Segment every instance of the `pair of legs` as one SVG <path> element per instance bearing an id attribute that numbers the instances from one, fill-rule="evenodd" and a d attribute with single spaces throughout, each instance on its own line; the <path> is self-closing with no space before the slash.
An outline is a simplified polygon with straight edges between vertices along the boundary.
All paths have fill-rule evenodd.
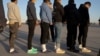
<path id="1" fill-rule="evenodd" d="M 86 25 L 80 25 L 79 28 L 79 34 L 78 39 L 79 45 L 82 44 L 82 47 L 86 47 L 86 42 L 88 30 L 88 26 Z"/>
<path id="2" fill-rule="evenodd" d="M 78 36 L 79 48 L 82 49 L 82 52 L 91 52 L 91 50 L 87 49 L 86 46 L 86 42 L 88 31 L 88 25 L 89 24 L 85 25 L 80 24 L 79 29 L 79 36 Z"/>
<path id="3" fill-rule="evenodd" d="M 49 38 L 49 23 L 43 22 L 41 22 L 41 36 L 40 40 L 42 47 L 42 52 L 46 52 L 47 48 L 46 50 L 46 43 L 48 42 Z"/>
<path id="4" fill-rule="evenodd" d="M 28 35 L 28 49 L 31 49 L 32 47 L 32 41 L 34 34 L 35 27 L 36 23 L 36 21 L 30 20 L 28 22 L 28 30 L 29 28 Z"/>
<path id="5" fill-rule="evenodd" d="M 28 53 L 31 54 L 36 54 L 37 53 L 37 49 L 33 48 L 32 45 L 32 41 L 34 34 L 34 32 L 36 24 L 36 20 L 28 20 L 28 29 L 29 27 L 28 36 Z"/>
<path id="6" fill-rule="evenodd" d="M 10 34 L 9 40 L 10 48 L 10 52 L 13 52 L 14 50 L 14 43 L 16 36 L 17 38 L 18 27 L 19 29 L 19 24 L 20 23 L 16 22 L 13 24 L 9 24 Z"/>
<path id="7" fill-rule="evenodd" d="M 55 38 L 54 42 L 55 42 L 57 48 L 61 48 L 60 47 L 61 36 L 62 24 L 61 22 L 57 22 L 54 24 L 55 34 Z"/>
<path id="8" fill-rule="evenodd" d="M 62 54 L 66 52 L 63 50 L 61 50 L 60 45 L 61 38 L 62 26 L 62 22 L 55 22 L 54 26 L 55 32 L 55 37 L 54 41 L 55 45 L 56 53 L 62 53 Z"/>
<path id="9" fill-rule="evenodd" d="M 41 25 L 41 40 L 42 48 L 42 52 L 46 52 L 46 43 L 48 42 L 49 38 L 49 24 L 44 22 L 42 22 Z M 54 40 L 57 51 L 55 52 L 60 53 L 64 53 L 66 52 L 60 49 L 60 44 L 61 32 L 62 24 L 63 23 L 59 22 L 54 24 L 55 32 L 55 36 Z"/>
<path id="10" fill-rule="evenodd" d="M 67 24 L 67 32 L 68 30 L 67 37 L 67 48 L 68 46 L 70 50 L 75 50 L 76 39 L 77 35 L 77 25 L 71 24 Z"/>
<path id="11" fill-rule="evenodd" d="M 49 24 L 44 22 L 42 22 L 41 25 L 41 44 L 44 44 L 48 42 L 49 38 Z M 55 37 L 54 42 L 58 45 L 56 46 L 60 47 L 60 39 L 61 35 L 62 23 L 61 22 L 59 23 L 55 23 L 54 27 L 55 29 Z"/>

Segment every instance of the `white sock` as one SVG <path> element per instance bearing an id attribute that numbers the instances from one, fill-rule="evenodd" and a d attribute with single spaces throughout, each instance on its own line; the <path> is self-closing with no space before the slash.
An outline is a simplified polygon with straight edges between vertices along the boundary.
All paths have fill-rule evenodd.
<path id="1" fill-rule="evenodd" d="M 79 46 L 80 50 L 81 49 L 83 48 L 81 43 Z"/>
<path id="2" fill-rule="evenodd" d="M 56 43 L 55 45 L 54 43 L 54 48 L 57 49 Z"/>
<path id="3" fill-rule="evenodd" d="M 13 52 L 14 52 L 14 50 L 16 49 L 12 48 L 10 49 L 10 53 Z"/>
<path id="4" fill-rule="evenodd" d="M 47 49 L 46 48 L 46 44 L 42 44 L 42 50 L 44 53 Z"/>

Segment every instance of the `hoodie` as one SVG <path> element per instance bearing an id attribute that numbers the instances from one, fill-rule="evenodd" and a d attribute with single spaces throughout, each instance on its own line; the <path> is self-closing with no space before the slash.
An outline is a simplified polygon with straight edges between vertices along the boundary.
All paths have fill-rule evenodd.
<path id="1" fill-rule="evenodd" d="M 42 22 L 51 23 L 52 23 L 52 11 L 49 6 L 45 3 L 43 3 L 40 8 L 40 17 Z"/>
<path id="2" fill-rule="evenodd" d="M 65 6 L 64 9 L 65 12 L 64 19 L 65 20 L 67 21 L 67 24 L 76 25 L 78 25 L 79 24 L 80 16 L 78 11 L 76 7 L 76 4 L 69 4 Z"/>
<path id="3" fill-rule="evenodd" d="M 14 24 L 15 22 L 19 22 L 19 26 L 21 23 L 21 18 L 19 8 L 20 7 L 16 6 L 18 5 L 12 2 L 11 2 L 7 4 L 8 10 L 8 14 L 9 24 Z"/>
<path id="4" fill-rule="evenodd" d="M 90 22 L 90 20 L 88 8 L 86 8 L 84 4 L 81 4 L 78 10 L 80 14 L 81 17 L 80 22 L 81 25 L 88 25 Z"/>
<path id="5" fill-rule="evenodd" d="M 39 20 L 37 18 L 35 5 L 34 3 L 29 1 L 27 7 L 27 14 L 28 20 Z"/>

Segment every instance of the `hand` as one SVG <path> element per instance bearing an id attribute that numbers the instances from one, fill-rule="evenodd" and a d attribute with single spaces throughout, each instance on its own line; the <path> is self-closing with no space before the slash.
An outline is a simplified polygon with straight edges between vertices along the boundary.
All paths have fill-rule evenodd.
<path id="1" fill-rule="evenodd" d="M 50 25 L 53 25 L 53 23 L 50 23 Z"/>
<path id="2" fill-rule="evenodd" d="M 36 25 L 39 25 L 40 23 L 40 21 L 38 19 L 36 22 Z"/>

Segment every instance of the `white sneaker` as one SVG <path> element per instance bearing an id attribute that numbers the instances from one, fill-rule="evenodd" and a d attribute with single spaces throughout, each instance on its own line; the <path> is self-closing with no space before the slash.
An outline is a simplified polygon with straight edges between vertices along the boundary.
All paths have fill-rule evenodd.
<path id="1" fill-rule="evenodd" d="M 92 51 L 86 48 L 82 48 L 82 52 L 90 52 Z"/>
<path id="2" fill-rule="evenodd" d="M 79 46 L 79 49 L 82 49 L 83 48 L 81 43 Z"/>
<path id="3" fill-rule="evenodd" d="M 48 50 L 45 49 L 43 49 L 42 52 L 44 53 Z"/>
<path id="4" fill-rule="evenodd" d="M 12 48 L 10 49 L 10 53 L 12 53 L 16 50 L 13 48 Z"/>
<path id="5" fill-rule="evenodd" d="M 59 48 L 57 50 L 56 48 L 56 53 L 59 54 L 64 54 L 65 52 L 65 51 Z"/>

